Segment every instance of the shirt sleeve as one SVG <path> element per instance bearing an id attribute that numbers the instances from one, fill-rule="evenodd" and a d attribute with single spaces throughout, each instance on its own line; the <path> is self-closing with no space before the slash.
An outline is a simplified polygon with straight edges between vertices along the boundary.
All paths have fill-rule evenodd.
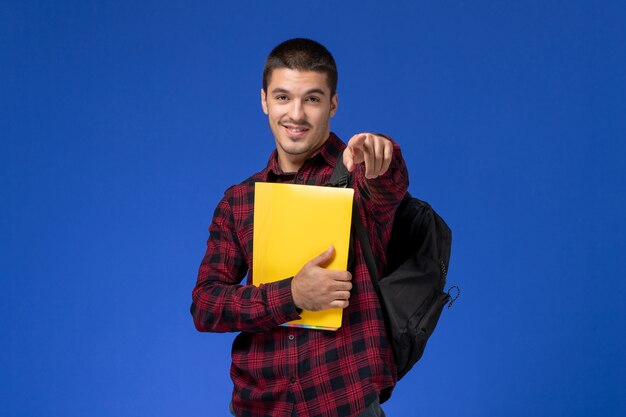
<path id="1" fill-rule="evenodd" d="M 227 194 L 217 206 L 209 230 L 210 234 L 205 255 L 200 266 L 196 285 L 192 293 L 192 304 L 190 309 L 197 331 L 228 332 L 234 331 L 255 332 L 267 330 L 291 320 L 299 319 L 299 315 L 291 294 L 291 278 L 257 286 L 239 284 L 249 270 L 242 247 L 236 233 L 232 208 Z"/>
<path id="2" fill-rule="evenodd" d="M 353 177 L 353 187 L 362 222 L 366 227 L 371 248 L 377 264 L 378 273 L 382 276 L 387 264 L 387 247 L 391 234 L 392 226 L 396 209 L 404 197 L 408 189 L 408 172 L 399 146 L 391 138 L 384 136 L 392 142 L 394 151 L 391 164 L 386 173 L 374 179 L 365 179 L 365 173 L 364 164 L 359 164 Z"/>
<path id="3" fill-rule="evenodd" d="M 358 172 L 355 178 L 355 187 L 360 197 L 363 201 L 364 207 L 367 213 L 367 218 L 372 219 L 377 223 L 384 225 L 388 225 L 392 222 L 395 210 L 408 190 L 409 181 L 407 168 L 398 144 L 390 138 L 384 135 L 380 135 L 385 137 L 391 141 L 393 146 L 393 154 L 390 166 L 386 173 L 374 179 L 366 179 L 364 174 L 365 172 L 364 164 L 360 164 L 357 168 Z"/>

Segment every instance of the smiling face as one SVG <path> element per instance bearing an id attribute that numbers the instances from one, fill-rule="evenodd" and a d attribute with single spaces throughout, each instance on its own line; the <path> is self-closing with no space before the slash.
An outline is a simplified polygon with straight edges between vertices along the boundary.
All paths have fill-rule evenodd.
<path id="1" fill-rule="evenodd" d="M 268 116 L 270 127 L 275 139 L 279 165 L 284 172 L 295 172 L 301 167 L 305 160 L 314 154 L 324 143 L 328 139 L 330 132 L 330 119 L 336 113 L 338 102 L 336 93 L 331 96 L 331 90 L 327 81 L 327 75 L 321 72 L 292 70 L 287 68 L 277 68 L 272 71 L 270 80 L 267 87 L 267 93 L 262 88 L 261 93 L 263 111 Z"/>

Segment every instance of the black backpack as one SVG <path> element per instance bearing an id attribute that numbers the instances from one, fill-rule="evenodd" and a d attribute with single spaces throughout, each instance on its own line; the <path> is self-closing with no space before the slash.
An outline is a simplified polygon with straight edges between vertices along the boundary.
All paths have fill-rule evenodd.
<path id="1" fill-rule="evenodd" d="M 407 192 L 396 211 L 390 241 L 387 250 L 388 263 L 383 278 L 379 277 L 367 234 L 357 210 L 353 210 L 353 227 L 360 242 L 373 285 L 379 297 L 397 366 L 398 379 L 402 378 L 422 356 L 427 342 L 434 330 L 445 305 L 451 306 L 460 294 L 458 287 L 454 286 L 457 292 L 453 300 L 448 292 L 444 292 L 451 248 L 451 231 L 445 222 L 432 208 L 429 204 L 413 197 Z M 342 153 L 338 159 L 329 183 L 330 186 L 347 187 L 349 180 L 349 174 L 343 163 Z"/>

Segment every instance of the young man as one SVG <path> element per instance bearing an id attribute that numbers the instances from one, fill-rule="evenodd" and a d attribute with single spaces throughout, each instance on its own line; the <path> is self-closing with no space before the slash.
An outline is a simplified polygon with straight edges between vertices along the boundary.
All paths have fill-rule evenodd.
<path id="1" fill-rule="evenodd" d="M 198 331 L 224 332 L 238 331 L 232 350 L 231 378 L 234 384 L 231 413 L 238 417 L 338 416 L 385 416 L 379 404 L 389 398 L 396 381 L 396 371 L 378 299 L 370 280 L 358 240 L 354 240 L 354 256 L 348 272 L 327 270 L 323 267 L 333 254 L 332 246 L 304 265 L 296 275 L 277 282 L 256 286 L 240 284 L 252 265 L 252 250 L 254 183 L 258 181 L 322 185 L 327 183 L 343 148 L 343 161 L 351 173 L 351 185 L 355 190 L 356 207 L 367 229 L 379 270 L 386 266 L 385 250 L 389 239 L 394 212 L 408 188 L 408 174 L 398 146 L 387 137 L 369 133 L 356 134 L 345 144 L 330 131 L 330 119 L 336 113 L 338 104 L 336 66 L 332 55 L 319 43 L 306 39 L 293 39 L 282 43 L 272 50 L 265 64 L 260 101 L 277 145 L 266 167 L 238 185 L 229 188 L 215 210 L 205 256 L 201 264 L 190 310 Z M 321 310 L 344 307 L 342 325 L 336 332 L 285 327 L 279 325 L 298 318 L 301 310 Z"/>

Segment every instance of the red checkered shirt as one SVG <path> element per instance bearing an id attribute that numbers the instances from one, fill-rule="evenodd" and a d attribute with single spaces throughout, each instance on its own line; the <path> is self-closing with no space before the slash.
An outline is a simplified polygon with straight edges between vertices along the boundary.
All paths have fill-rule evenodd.
<path id="1" fill-rule="evenodd" d="M 210 227 L 206 253 L 200 265 L 197 283 L 193 291 L 191 310 L 195 325 L 199 331 L 220 332 L 241 332 L 233 342 L 231 375 L 234 385 L 232 404 L 236 414 L 241 417 L 290 416 L 294 410 L 298 416 L 325 417 L 354 416 L 360 413 L 378 396 L 382 402 L 388 399 L 396 381 L 396 370 L 379 303 L 364 262 L 358 239 L 353 239 L 355 257 L 350 268 L 353 275 L 349 307 L 344 310 L 341 327 L 335 332 L 278 326 L 300 317 L 291 294 L 291 278 L 258 286 L 251 285 L 254 194 L 254 184 L 258 181 L 324 185 L 328 183 L 337 159 L 345 144 L 333 133 L 318 152 L 304 163 L 297 173 L 284 173 L 278 165 L 276 150 L 271 156 L 266 168 L 239 184 L 228 189 L 216 209 Z M 351 179 L 359 212 L 367 229 L 379 270 L 383 271 L 386 261 L 385 252 L 395 209 L 408 188 L 408 175 L 399 147 L 394 142 L 394 156 L 388 172 L 377 179 L 365 180 L 363 165 L 358 166 Z M 240 284 L 247 274 L 246 285 Z"/>

